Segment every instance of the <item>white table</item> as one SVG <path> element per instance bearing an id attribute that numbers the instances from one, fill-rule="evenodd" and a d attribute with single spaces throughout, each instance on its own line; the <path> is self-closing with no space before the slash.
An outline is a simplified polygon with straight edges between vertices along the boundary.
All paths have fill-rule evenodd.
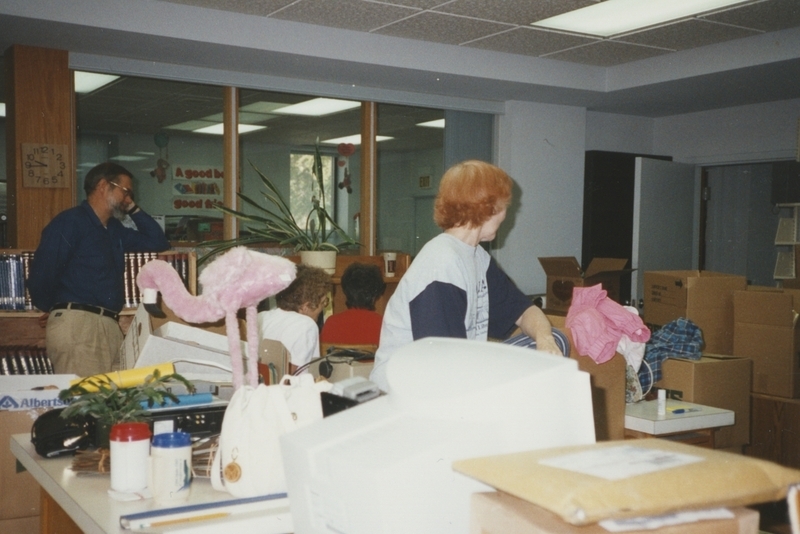
<path id="1" fill-rule="evenodd" d="M 33 476 L 43 489 L 63 510 L 85 534 L 131 533 L 120 527 L 119 516 L 159 509 L 152 499 L 124 502 L 114 500 L 108 493 L 110 478 L 106 475 L 79 475 L 71 470 L 72 456 L 49 459 L 42 458 L 35 451 L 28 434 L 17 434 L 12 436 L 10 443 L 12 453 Z M 228 494 L 214 490 L 206 478 L 193 481 L 189 500 L 185 504 L 199 504 L 229 500 L 234 498 Z M 243 532 L 247 529 L 239 528 L 244 519 L 233 515 L 228 518 L 192 523 L 192 532 L 236 530 Z M 276 520 L 291 523 L 287 508 L 279 508 L 270 512 Z M 270 529 L 262 517 L 259 532 L 291 532 L 291 528 Z M 166 531 L 177 531 L 186 525 L 162 529 Z"/>
<path id="2" fill-rule="evenodd" d="M 686 402 L 667 399 L 666 404 L 666 412 L 662 415 L 658 415 L 658 400 L 644 401 L 626 405 L 625 424 L 626 438 L 661 437 L 708 447 L 714 449 L 714 434 L 718 428 L 735 424 L 735 412 L 728 410 Z"/>

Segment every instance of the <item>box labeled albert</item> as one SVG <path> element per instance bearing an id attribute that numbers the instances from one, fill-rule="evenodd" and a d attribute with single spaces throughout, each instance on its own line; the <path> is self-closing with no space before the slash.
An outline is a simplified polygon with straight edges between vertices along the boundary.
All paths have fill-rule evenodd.
<path id="1" fill-rule="evenodd" d="M 15 375 L 13 376 L 0 376 L 0 439 L 4 445 L 0 450 L 0 493 L 3 497 L 0 501 L 0 520 L 18 519 L 38 516 L 40 511 L 40 486 L 27 471 L 17 469 L 17 462 L 8 445 L 13 434 L 25 433 L 29 434 L 34 420 L 44 412 L 54 408 L 64 407 L 58 396 L 60 390 L 68 388 L 71 380 L 77 378 L 75 375 Z M 0 521 L 0 531 L 10 527 L 11 523 L 7 524 Z"/>
<path id="2" fill-rule="evenodd" d="M 654 330 L 682 317 L 690 320 L 702 330 L 704 345 L 703 350 L 710 353 L 728 355 L 733 354 L 733 292 L 747 288 L 747 282 L 744 276 L 726 274 L 710 271 L 686 270 L 675 271 L 647 271 L 644 275 L 644 321 Z"/>
<path id="3" fill-rule="evenodd" d="M 658 388 L 667 390 L 669 398 L 734 411 L 735 415 L 735 425 L 717 429 L 715 436 L 715 448 L 727 448 L 750 444 L 750 400 L 752 359 L 742 357 L 704 353 L 699 360 L 668 358 L 662 363 L 662 379 L 654 385 Z"/>
<path id="4" fill-rule="evenodd" d="M 752 287 L 745 291 L 735 291 L 734 296 L 734 309 L 735 325 L 733 354 L 750 358 L 753 362 L 753 375 L 752 392 L 788 398 L 800 398 L 800 330 L 796 323 L 796 311 L 800 309 L 800 290 Z"/>
<path id="5" fill-rule="evenodd" d="M 547 276 L 546 306 L 548 310 L 561 311 L 567 311 L 571 305 L 573 289 L 577 287 L 588 287 L 600 283 L 607 292 L 610 299 L 618 302 L 620 293 L 620 279 L 623 274 L 632 272 L 632 269 L 624 269 L 629 260 L 622 258 L 596 258 L 592 259 L 586 271 L 582 271 L 576 257 L 539 257 L 539 261 Z"/>

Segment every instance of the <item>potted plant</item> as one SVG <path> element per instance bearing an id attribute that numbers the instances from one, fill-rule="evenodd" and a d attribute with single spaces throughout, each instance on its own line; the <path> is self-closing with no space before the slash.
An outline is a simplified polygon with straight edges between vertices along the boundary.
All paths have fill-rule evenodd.
<path id="1" fill-rule="evenodd" d="M 359 245 L 332 218 L 327 209 L 323 179 L 322 159 L 317 138 L 312 169 L 312 204 L 304 220 L 299 222 L 291 212 L 289 204 L 283 197 L 278 189 L 256 166 L 251 163 L 266 190 L 261 192 L 266 203 L 260 203 L 241 193 L 237 195 L 243 202 L 255 208 L 256 214 L 251 214 L 221 206 L 216 208 L 249 224 L 245 227 L 250 234 L 231 239 L 208 241 L 201 244 L 211 249 L 197 260 L 202 263 L 214 255 L 236 246 L 248 246 L 275 243 L 301 253 L 301 262 L 314 265 L 305 252 L 326 252 L 333 257 L 333 263 L 326 268 L 335 267 L 335 257 L 340 247 Z"/>
<path id="2" fill-rule="evenodd" d="M 119 387 L 113 382 L 92 377 L 86 378 L 59 393 L 59 399 L 70 404 L 61 412 L 61 417 L 68 419 L 75 416 L 90 417 L 94 419 L 96 424 L 96 444 L 101 447 L 108 447 L 108 437 L 111 426 L 117 423 L 142 421 L 152 407 L 161 405 L 167 400 L 177 402 L 179 398 L 165 388 L 170 383 L 181 383 L 191 392 L 195 391 L 193 384 L 178 373 L 162 375 L 157 368 L 140 385 L 129 387 Z"/>

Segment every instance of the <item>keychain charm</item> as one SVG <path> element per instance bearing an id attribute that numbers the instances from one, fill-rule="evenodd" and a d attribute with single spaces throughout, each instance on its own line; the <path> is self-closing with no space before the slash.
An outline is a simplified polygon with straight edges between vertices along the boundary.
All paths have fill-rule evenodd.
<path id="1" fill-rule="evenodd" d="M 227 482 L 234 483 L 238 481 L 241 477 L 242 473 L 241 467 L 236 463 L 236 459 L 238 455 L 238 449 L 233 449 L 231 454 L 232 458 L 232 461 L 226 465 L 223 470 L 223 477 Z"/>

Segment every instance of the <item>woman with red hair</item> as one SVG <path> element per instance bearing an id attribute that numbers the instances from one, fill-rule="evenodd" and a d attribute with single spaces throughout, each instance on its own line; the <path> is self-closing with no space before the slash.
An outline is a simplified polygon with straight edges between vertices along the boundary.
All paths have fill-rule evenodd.
<path id="1" fill-rule="evenodd" d="M 505 338 L 517 327 L 537 345 L 537 349 L 559 355 L 565 352 L 555 340 L 551 326 L 545 315 L 519 290 L 480 244 L 494 239 L 500 225 L 506 217 L 506 210 L 511 198 L 512 180 L 503 170 L 486 162 L 471 160 L 454 165 L 443 175 L 434 207 L 434 221 L 443 229 L 443 233 L 429 241 L 420 251 L 399 283 L 386 308 L 374 369 L 370 378 L 386 392 L 385 364 L 397 348 L 418 339 L 433 336 L 486 340 L 490 338 Z M 562 348 L 565 342 L 560 338 Z"/>

